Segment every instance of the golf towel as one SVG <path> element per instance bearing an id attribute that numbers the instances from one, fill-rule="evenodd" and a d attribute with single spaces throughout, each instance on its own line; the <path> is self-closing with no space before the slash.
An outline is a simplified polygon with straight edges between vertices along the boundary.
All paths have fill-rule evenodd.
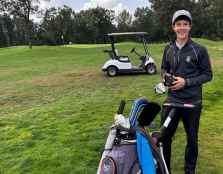
<path id="1" fill-rule="evenodd" d="M 156 174 L 156 171 L 154 162 L 151 148 L 149 143 L 146 137 L 139 131 L 136 132 L 137 138 L 137 150 L 138 158 L 142 171 L 143 174 Z"/>

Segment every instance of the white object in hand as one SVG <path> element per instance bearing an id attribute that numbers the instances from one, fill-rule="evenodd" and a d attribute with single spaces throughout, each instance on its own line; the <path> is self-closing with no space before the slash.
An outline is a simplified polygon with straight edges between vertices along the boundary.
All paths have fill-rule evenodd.
<path id="1" fill-rule="evenodd" d="M 155 88 L 155 93 L 160 94 L 164 94 L 166 92 L 166 88 L 164 84 L 163 83 L 159 83 L 155 86 L 154 90 Z"/>

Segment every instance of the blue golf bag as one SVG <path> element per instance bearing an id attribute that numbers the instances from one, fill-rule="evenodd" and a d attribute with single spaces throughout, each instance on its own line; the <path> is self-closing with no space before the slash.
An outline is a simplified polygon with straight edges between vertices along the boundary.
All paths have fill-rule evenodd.
<path id="1" fill-rule="evenodd" d="M 101 158 L 98 169 L 97 174 L 169 174 L 165 167 L 165 162 L 159 149 L 148 132 L 146 131 L 144 127 L 149 125 L 154 119 L 160 110 L 160 106 L 156 103 L 150 102 L 145 98 L 141 98 L 134 101 L 128 118 L 125 117 L 126 120 L 123 121 L 129 121 L 129 126 L 125 127 L 122 126 L 123 120 L 117 124 L 114 124 L 110 130 L 109 135 L 106 142 L 104 151 Z M 117 114 L 122 114 L 124 107 L 125 103 L 123 100 L 120 105 L 119 110 Z"/>

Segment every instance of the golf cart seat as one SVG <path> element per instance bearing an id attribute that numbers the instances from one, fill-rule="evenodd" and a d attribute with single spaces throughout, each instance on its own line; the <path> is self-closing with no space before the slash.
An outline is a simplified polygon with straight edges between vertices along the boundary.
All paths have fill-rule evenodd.
<path id="1" fill-rule="evenodd" d="M 127 56 L 118 56 L 117 54 L 117 50 L 115 50 L 116 52 L 116 56 L 115 56 L 113 51 L 111 50 L 104 50 L 104 52 L 109 54 L 109 55 L 112 59 L 116 59 L 120 61 L 121 62 L 130 62 L 129 57 Z"/>
<path id="2" fill-rule="evenodd" d="M 128 56 L 119 55 L 118 49 L 115 49 L 115 53 L 117 57 L 117 59 L 121 62 L 130 62 L 130 60 Z"/>
<path id="3" fill-rule="evenodd" d="M 130 62 L 130 60 L 128 56 L 117 56 L 119 61 L 122 62 Z"/>

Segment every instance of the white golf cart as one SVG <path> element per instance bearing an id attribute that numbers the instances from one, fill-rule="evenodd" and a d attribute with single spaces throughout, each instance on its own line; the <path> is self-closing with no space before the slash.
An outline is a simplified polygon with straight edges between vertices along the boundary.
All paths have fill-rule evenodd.
<path id="1" fill-rule="evenodd" d="M 123 33 L 110 33 L 106 35 L 110 38 L 111 46 L 111 50 L 105 50 L 103 51 L 109 54 L 109 60 L 106 61 L 102 68 L 102 71 L 107 72 L 107 75 L 111 77 L 116 75 L 125 73 L 129 74 L 144 73 L 151 74 L 155 74 L 156 72 L 156 67 L 154 59 L 151 57 L 148 51 L 146 38 L 147 34 L 146 32 L 127 32 Z M 116 36 L 135 36 L 140 37 L 142 41 L 145 54 L 141 55 L 136 51 L 136 47 L 132 48 L 130 52 L 130 53 L 134 53 L 139 57 L 140 61 L 140 65 L 136 66 L 132 65 L 131 61 L 128 56 L 120 55 L 118 55 L 117 50 L 115 46 L 115 42 L 114 37 L 118 37 Z"/>

